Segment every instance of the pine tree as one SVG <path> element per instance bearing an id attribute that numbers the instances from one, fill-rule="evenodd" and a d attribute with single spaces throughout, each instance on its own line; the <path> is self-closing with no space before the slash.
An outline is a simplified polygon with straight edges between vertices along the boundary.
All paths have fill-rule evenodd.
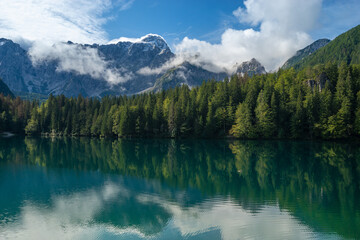
<path id="1" fill-rule="evenodd" d="M 258 97 L 257 102 L 257 106 L 255 110 L 256 118 L 256 124 L 259 135 L 265 137 L 265 138 L 269 138 L 273 136 L 276 128 L 275 119 L 275 114 L 266 101 L 264 97 L 263 91 L 261 91 Z"/>
<path id="2" fill-rule="evenodd" d="M 36 107 L 34 107 L 31 113 L 31 117 L 28 123 L 25 128 L 25 133 L 31 135 L 31 134 L 35 134 L 39 133 L 39 117 L 38 112 Z"/>
<path id="3" fill-rule="evenodd" d="M 305 130 L 306 122 L 306 114 L 305 109 L 303 103 L 303 99 L 302 94 L 303 93 L 299 92 L 296 103 L 296 108 L 294 114 L 292 115 L 291 122 L 291 136 L 294 138 L 300 138 L 306 136 L 304 130 Z"/>
<path id="4" fill-rule="evenodd" d="M 246 103 L 240 103 L 237 109 L 235 117 L 235 123 L 229 133 L 236 137 L 241 138 L 255 138 L 256 136 L 254 127 L 252 119 L 252 115 L 251 111 L 249 107 Z"/>
<path id="5" fill-rule="evenodd" d="M 355 112 L 354 129 L 356 134 L 359 135 L 360 135 L 360 91 L 358 91 L 357 96 L 357 107 Z"/>

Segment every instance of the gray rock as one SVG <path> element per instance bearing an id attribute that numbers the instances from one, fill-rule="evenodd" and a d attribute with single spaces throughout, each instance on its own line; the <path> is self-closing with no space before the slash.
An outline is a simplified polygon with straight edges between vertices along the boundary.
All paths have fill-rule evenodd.
<path id="1" fill-rule="evenodd" d="M 57 71 L 58 64 L 58 60 L 46 60 L 34 66 L 27 51 L 18 44 L 6 39 L 0 39 L 0 76 L 12 91 L 45 94 L 52 94 L 56 95 L 63 94 L 67 96 L 76 96 L 79 94 L 86 96 L 102 96 L 108 94 L 118 95 L 121 94 L 133 94 L 153 86 L 156 80 L 160 76 L 154 75 L 146 76 L 138 74 L 137 71 L 143 67 L 158 68 L 175 56 L 161 36 L 149 35 L 138 42 L 120 42 L 116 44 L 100 45 L 95 44 L 91 45 L 84 45 L 67 42 L 66 44 L 79 46 L 85 48 L 91 48 L 96 49 L 98 53 L 108 64 L 108 68 L 118 72 L 126 71 L 132 74 L 131 80 L 122 83 L 111 85 L 103 78 L 94 78 L 88 74 L 82 75 L 72 71 Z"/>
<path id="2" fill-rule="evenodd" d="M 191 87 L 198 86 L 204 81 L 211 79 L 218 81 L 222 80 L 229 75 L 225 71 L 218 73 L 212 72 L 188 62 L 183 63 L 162 73 L 144 75 L 139 73 L 140 69 L 147 68 L 154 69 L 159 68 L 175 56 L 163 38 L 157 35 L 149 34 L 138 41 L 130 42 L 125 42 L 121 41 L 113 44 L 100 45 L 96 44 L 88 45 L 77 44 L 69 41 L 65 44 L 83 49 L 95 50 L 102 60 L 106 62 L 106 68 L 118 73 L 129 73 L 130 79 L 127 81 L 115 84 L 111 84 L 105 80 L 105 76 L 98 77 L 88 74 L 80 74 L 75 71 L 59 71 L 59 60 L 47 59 L 34 65 L 27 50 L 23 49 L 20 45 L 10 40 L 4 39 L 0 39 L 0 76 L 13 92 L 30 93 L 34 93 L 46 95 L 51 94 L 55 95 L 76 96 L 80 94 L 86 97 L 101 97 L 107 95 L 117 95 L 124 94 L 129 95 L 147 91 L 158 91 L 162 89 L 167 89 L 185 84 Z M 256 74 L 262 74 L 266 73 L 265 69 L 255 58 L 250 61 L 245 62 L 237 67 L 237 73 L 252 76 Z"/>
<path id="3" fill-rule="evenodd" d="M 306 81 L 306 83 L 312 90 L 315 89 L 319 90 L 320 93 L 325 87 L 327 83 L 330 84 L 330 80 L 326 74 L 327 73 L 322 72 L 316 79 L 317 80 L 311 79 Z"/>
<path id="4" fill-rule="evenodd" d="M 246 74 L 251 77 L 255 75 L 267 74 L 265 69 L 264 66 L 262 66 L 260 62 L 259 62 L 254 58 L 249 61 L 244 62 L 237 67 L 236 73 L 244 75 L 245 74 Z"/>

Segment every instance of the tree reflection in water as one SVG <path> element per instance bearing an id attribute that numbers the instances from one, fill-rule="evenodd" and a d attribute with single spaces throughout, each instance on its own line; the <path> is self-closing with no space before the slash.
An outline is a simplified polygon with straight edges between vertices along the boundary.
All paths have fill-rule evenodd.
<path id="1" fill-rule="evenodd" d="M 198 211 L 197 206 L 206 206 L 208 199 L 219 197 L 223 199 L 229 199 L 250 214 L 255 215 L 269 210 L 269 206 L 278 206 L 283 213 L 288 213 L 294 218 L 320 233 L 336 233 L 343 237 L 354 238 L 359 237 L 360 221 L 359 187 L 360 183 L 360 149 L 358 143 L 312 142 L 270 141 L 170 140 L 102 140 L 86 138 L 76 139 L 13 138 L 0 140 L 0 160 L 2 166 L 11 165 L 41 166 L 48 171 L 52 169 L 64 169 L 75 170 L 79 175 L 90 172 L 96 175 L 86 176 L 75 184 L 65 175 L 62 179 L 68 181 L 68 185 L 55 181 L 41 186 L 23 187 L 14 191 L 12 185 L 1 187 L 10 192 L 34 193 L 32 197 L 44 204 L 54 195 L 54 189 L 70 193 L 75 189 L 95 196 L 91 199 L 99 199 L 99 205 L 90 216 L 93 222 L 120 227 L 136 228 L 140 225 L 142 234 L 153 235 L 163 231 L 170 221 L 175 221 L 173 216 L 182 209 L 192 209 L 193 213 Z M 12 213 L 8 211 L 8 215 L 17 215 L 21 209 L 23 198 L 10 194 L 0 202 L 7 209 L 17 209 Z M 116 195 L 107 199 L 104 189 L 115 186 L 110 180 L 104 186 L 104 181 L 96 181 L 100 177 L 98 172 L 112 176 L 126 176 L 116 183 Z M 36 199 L 36 191 L 44 192 L 43 199 Z M 75 201 L 71 197 L 61 198 L 64 203 Z M 0 172 L 1 179 L 9 178 L 9 173 Z M 53 205 L 61 211 L 58 199 Z M 90 186 L 96 190 L 89 192 Z M 145 183 L 139 179 L 148 179 Z"/>

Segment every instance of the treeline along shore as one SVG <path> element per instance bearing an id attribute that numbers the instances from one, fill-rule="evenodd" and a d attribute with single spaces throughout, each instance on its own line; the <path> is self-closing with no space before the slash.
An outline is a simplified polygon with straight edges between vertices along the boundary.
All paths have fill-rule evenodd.
<path id="1" fill-rule="evenodd" d="M 35 100 L 31 101 L 0 95 L 0 131 L 31 135 L 74 136 L 115 137 L 127 138 L 134 137 L 189 138 L 222 138 L 227 137 L 257 139 L 337 139 L 356 138 L 360 136 L 360 65 L 334 64 L 329 63 L 308 67 L 296 72 L 293 68 L 251 77 L 236 74 L 220 82 L 212 80 L 204 82 L 201 86 L 189 87 L 185 85 L 164 91 L 130 96 L 107 96 L 100 99 L 80 96 L 68 98 L 63 95 L 57 96 L 50 95 L 48 99 L 41 104 Z"/>

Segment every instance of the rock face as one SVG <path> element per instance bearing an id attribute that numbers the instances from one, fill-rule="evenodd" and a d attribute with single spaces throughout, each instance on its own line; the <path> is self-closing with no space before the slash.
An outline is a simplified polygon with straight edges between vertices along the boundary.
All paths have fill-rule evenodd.
<path id="1" fill-rule="evenodd" d="M 6 84 L 0 79 L 0 94 L 4 94 L 2 95 L 7 96 L 14 97 L 13 93 L 10 90 Z"/>
<path id="2" fill-rule="evenodd" d="M 115 72 L 124 72 L 130 75 L 129 80 L 118 84 L 110 84 L 102 77 L 97 78 L 88 74 L 80 74 L 75 71 L 58 71 L 59 60 L 53 59 L 47 60 L 34 65 L 28 52 L 18 44 L 6 39 L 0 39 L 0 76 L 12 91 L 46 94 L 63 94 L 67 96 L 76 96 L 81 93 L 84 96 L 101 96 L 109 94 L 117 95 L 122 94 L 133 94 L 153 86 L 159 75 L 142 75 L 137 73 L 143 67 L 158 68 L 175 56 L 174 55 L 162 37 L 155 35 L 148 35 L 135 42 L 119 42 L 115 44 L 99 45 L 84 45 L 68 42 L 67 45 L 75 45 L 80 48 L 89 49 L 94 49 L 102 60 L 106 62 L 108 68 Z"/>
<path id="3" fill-rule="evenodd" d="M 319 91 L 321 92 L 325 87 L 327 83 L 330 84 L 330 80 L 328 76 L 327 77 L 326 72 L 325 74 L 324 72 L 320 74 L 317 79 L 317 82 L 319 86 Z"/>
<path id="4" fill-rule="evenodd" d="M 14 91 L 37 91 L 40 89 L 34 89 L 34 79 L 30 76 L 35 76 L 36 74 L 33 67 L 32 68 L 32 63 L 28 56 L 26 51 L 20 47 L 20 45 L 12 42 L 11 40 L 4 39 L 0 39 L 0 76 L 10 89 Z"/>
<path id="5" fill-rule="evenodd" d="M 36 59 L 33 48 L 25 50 L 18 44 L 6 39 L 0 39 L 0 76 L 12 91 L 20 95 L 26 95 L 26 93 L 33 93 L 45 95 L 52 94 L 56 95 L 75 96 L 81 94 L 86 97 L 101 97 L 107 95 L 134 94 L 146 91 L 157 91 L 185 84 L 191 87 L 200 85 L 203 81 L 213 79 L 219 82 L 229 75 L 227 72 L 211 72 L 197 65 L 185 62 L 175 67 L 163 71 L 153 69 L 162 69 L 163 65 L 175 57 L 165 40 L 160 35 L 150 34 L 138 39 L 131 39 L 119 40 L 105 45 L 91 44 L 77 44 L 70 42 L 50 46 Z M 237 73 L 252 75 L 266 73 L 265 68 L 255 59 L 241 64 L 237 67 Z M 108 74 L 115 77 L 115 81 L 110 81 Z"/>
<path id="6" fill-rule="evenodd" d="M 282 67 L 283 69 L 287 69 L 293 67 L 299 63 L 305 58 L 312 54 L 321 48 L 327 45 L 330 41 L 329 39 L 320 39 L 316 41 L 303 49 L 300 50 L 296 52 L 296 54 L 285 62 L 285 63 Z"/>
<path id="7" fill-rule="evenodd" d="M 249 61 L 244 62 L 237 67 L 236 73 L 242 74 L 242 75 L 246 74 L 251 77 L 255 75 L 259 75 L 267 73 L 264 67 L 265 66 L 262 66 L 260 62 L 259 62 L 254 58 Z"/>
<path id="8" fill-rule="evenodd" d="M 330 84 L 330 80 L 326 74 L 327 73 L 323 72 L 315 79 L 317 80 L 311 79 L 306 81 L 306 83 L 311 89 L 318 88 L 319 91 L 321 92 L 325 87 L 327 83 Z"/>

